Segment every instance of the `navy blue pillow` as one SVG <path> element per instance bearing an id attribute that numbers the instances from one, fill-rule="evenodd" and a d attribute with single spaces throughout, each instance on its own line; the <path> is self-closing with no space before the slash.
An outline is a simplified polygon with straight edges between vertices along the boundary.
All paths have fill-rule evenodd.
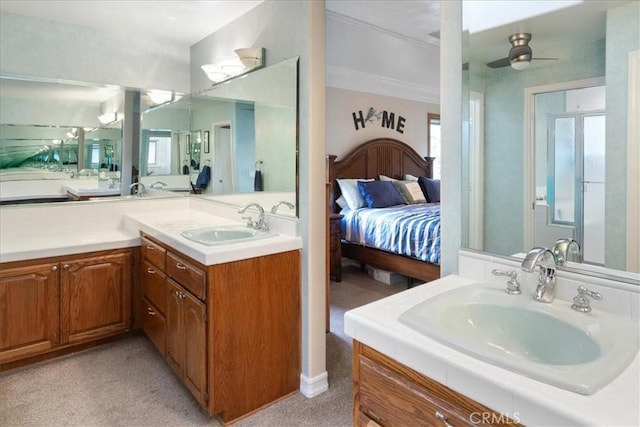
<path id="1" fill-rule="evenodd" d="M 405 203 L 400 193 L 391 181 L 358 181 L 358 188 L 365 201 L 367 207 L 372 208 L 382 208 L 392 206 L 401 205 Z"/>
<path id="2" fill-rule="evenodd" d="M 440 180 L 432 179 L 425 177 L 419 177 L 418 182 L 423 192 L 428 203 L 440 203 Z"/>

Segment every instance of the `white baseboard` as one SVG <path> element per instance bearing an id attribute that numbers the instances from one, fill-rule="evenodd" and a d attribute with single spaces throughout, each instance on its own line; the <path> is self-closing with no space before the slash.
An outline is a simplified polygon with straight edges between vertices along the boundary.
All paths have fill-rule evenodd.
<path id="1" fill-rule="evenodd" d="M 328 374 L 325 370 L 325 372 L 312 378 L 307 377 L 303 374 L 300 375 L 300 391 L 304 396 L 308 398 L 312 398 L 317 396 L 328 390 Z"/>

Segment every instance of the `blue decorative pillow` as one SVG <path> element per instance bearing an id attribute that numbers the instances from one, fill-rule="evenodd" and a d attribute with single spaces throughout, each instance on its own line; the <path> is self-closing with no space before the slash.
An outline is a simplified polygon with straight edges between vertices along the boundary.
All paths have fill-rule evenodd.
<path id="1" fill-rule="evenodd" d="M 391 181 L 373 181 L 367 182 L 359 181 L 358 184 L 359 189 L 362 196 L 365 201 L 367 207 L 372 208 L 382 208 L 392 206 L 401 205 L 405 203 L 400 193 Z"/>
<path id="2" fill-rule="evenodd" d="M 366 204 L 360 192 L 359 188 L 357 184 L 360 181 L 373 181 L 373 179 L 337 179 L 340 189 L 342 195 L 349 209 L 353 210 L 361 208 L 367 205 Z"/>
<path id="3" fill-rule="evenodd" d="M 428 203 L 440 203 L 440 180 L 432 179 L 425 177 L 419 177 L 418 182 L 423 192 Z"/>

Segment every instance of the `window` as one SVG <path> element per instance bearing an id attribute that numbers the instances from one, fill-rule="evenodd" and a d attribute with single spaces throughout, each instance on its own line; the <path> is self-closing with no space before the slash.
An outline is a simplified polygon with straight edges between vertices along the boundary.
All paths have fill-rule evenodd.
<path id="1" fill-rule="evenodd" d="M 440 179 L 441 173 L 441 138 L 440 115 L 438 114 L 428 113 L 427 120 L 428 118 L 428 130 L 427 134 L 428 140 L 428 157 L 435 157 L 433 164 L 433 179 Z"/>
<path id="2" fill-rule="evenodd" d="M 155 165 L 156 163 L 157 145 L 157 141 L 155 140 L 149 140 L 148 147 L 148 165 Z"/>
<path id="3" fill-rule="evenodd" d="M 96 166 L 97 167 L 100 163 L 100 145 L 98 144 L 93 144 L 91 148 L 91 162 L 92 166 Z"/>

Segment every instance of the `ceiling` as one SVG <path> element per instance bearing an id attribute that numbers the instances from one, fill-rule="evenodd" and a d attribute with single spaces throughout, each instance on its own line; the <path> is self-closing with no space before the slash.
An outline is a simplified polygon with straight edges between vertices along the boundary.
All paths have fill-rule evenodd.
<path id="1" fill-rule="evenodd" d="M 261 3 L 265 0 L 217 0 L 213 1 L 137 0 L 105 0 L 97 1 L 75 0 L 1 0 L 0 11 L 74 25 L 82 25 L 102 30 L 138 34 L 173 41 L 191 46 Z M 326 0 L 327 10 L 365 22 L 385 30 L 418 40 L 437 43 L 437 38 L 430 34 L 439 30 L 439 0 L 400 0 L 374 1 L 352 0 Z"/>

